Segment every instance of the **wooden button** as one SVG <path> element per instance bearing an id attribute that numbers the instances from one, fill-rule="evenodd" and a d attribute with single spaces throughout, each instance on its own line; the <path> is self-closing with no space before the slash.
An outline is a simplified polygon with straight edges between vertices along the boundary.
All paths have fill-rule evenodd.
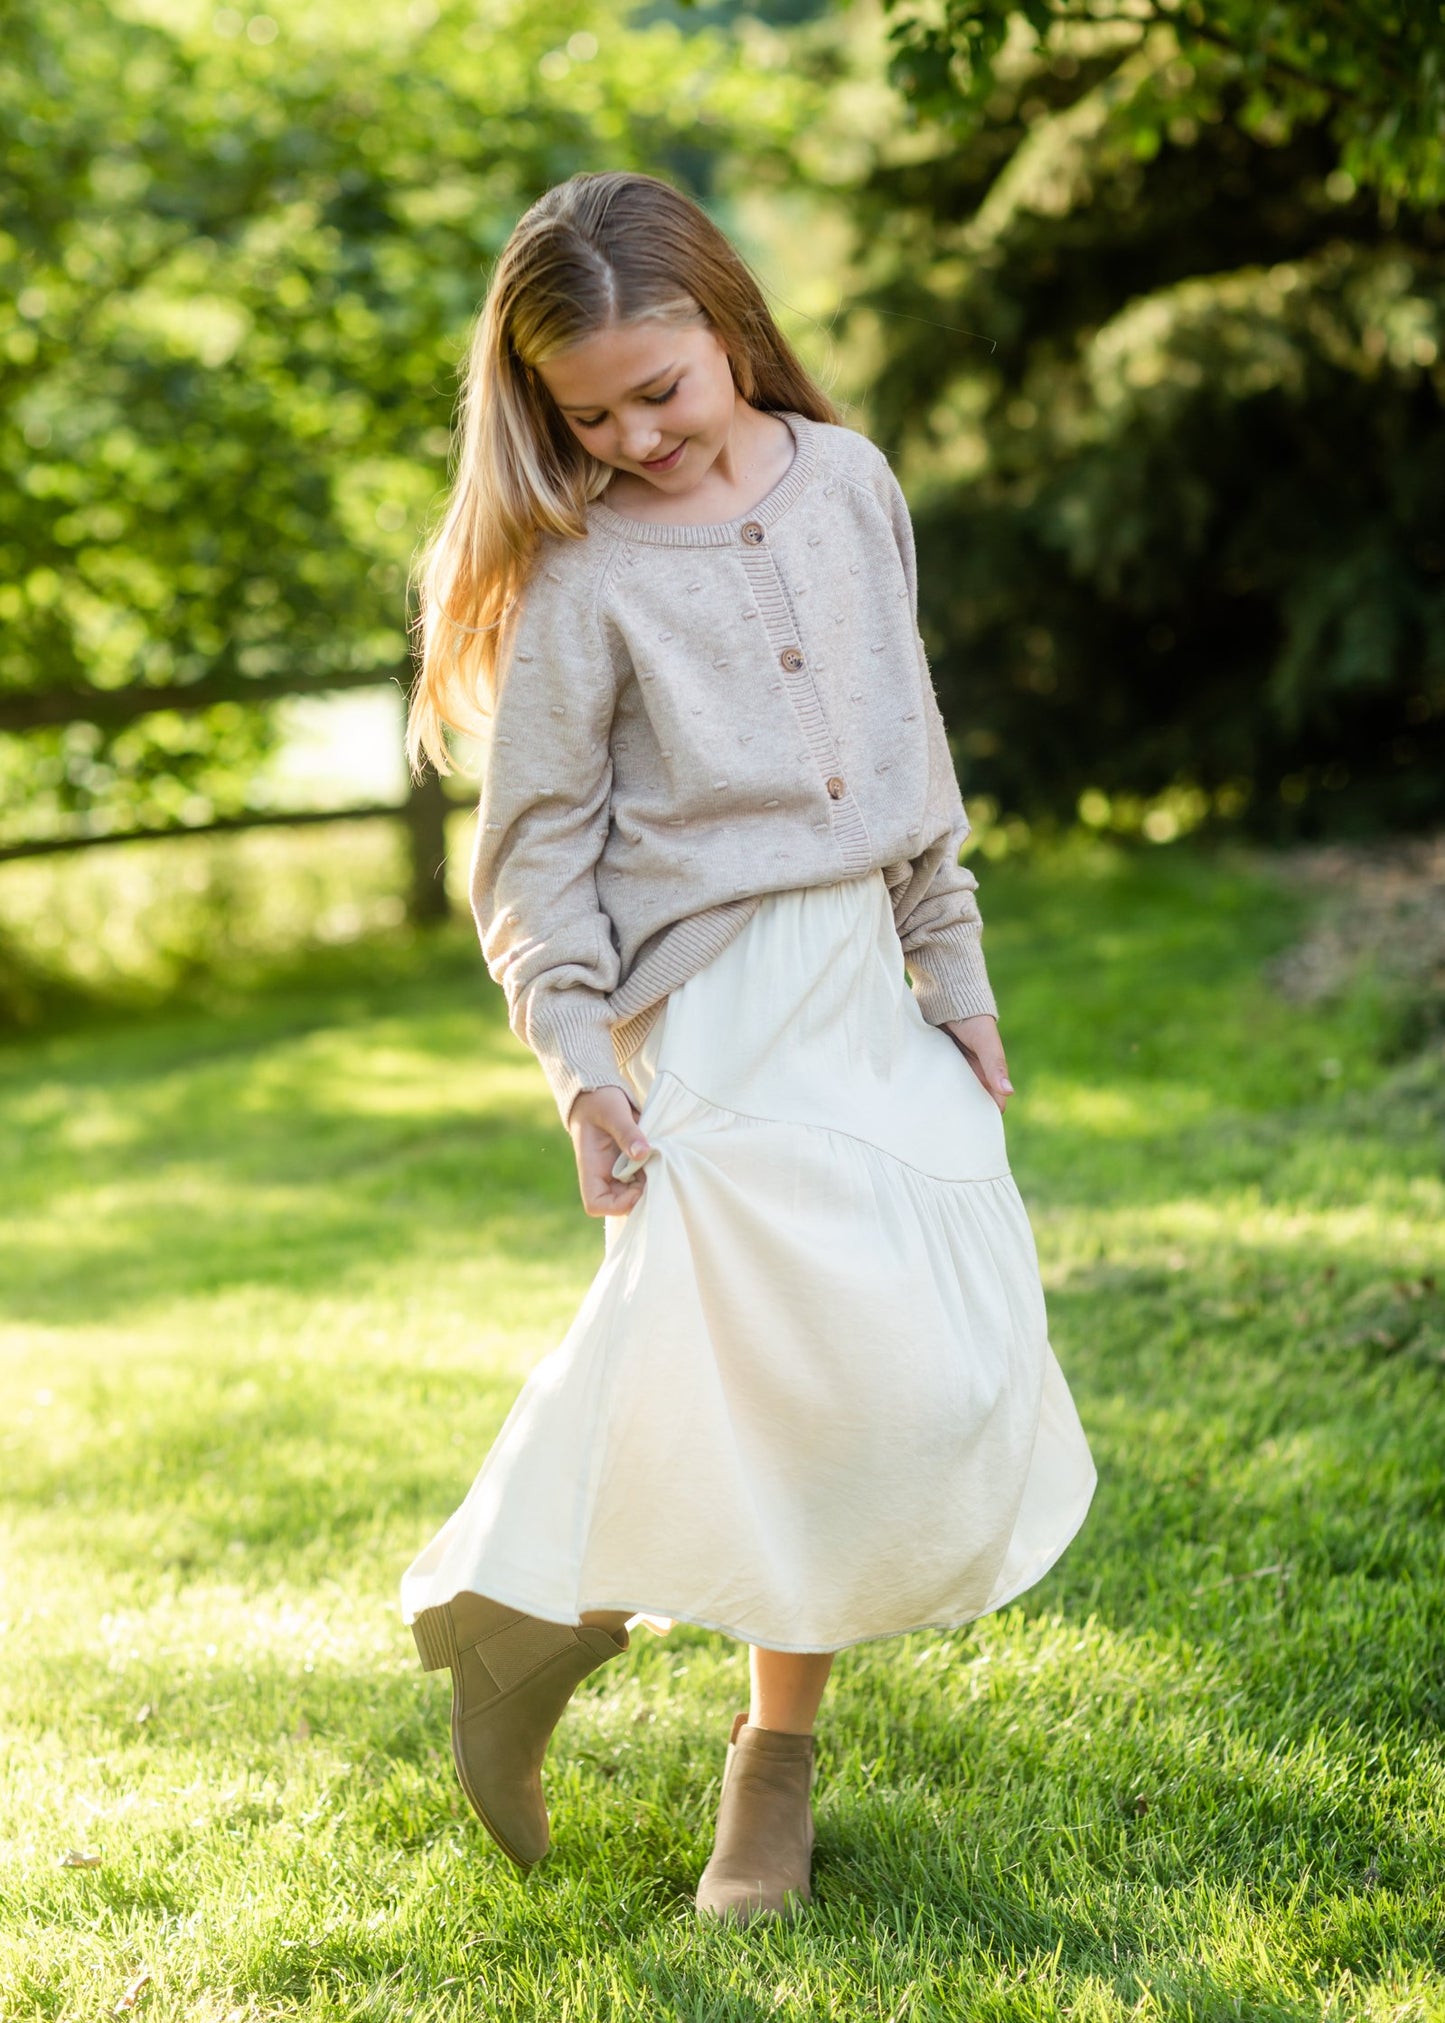
<path id="1" fill-rule="evenodd" d="M 804 657 L 801 651 L 795 647 L 789 647 L 781 652 L 779 658 L 780 664 L 786 672 L 796 672 L 802 669 L 804 665 Z"/>
<path id="2" fill-rule="evenodd" d="M 765 540 L 765 531 L 762 524 L 753 519 L 744 523 L 740 530 L 741 538 L 751 545 L 759 545 Z"/>
<path id="3" fill-rule="evenodd" d="M 836 800 L 842 798 L 846 790 L 845 782 L 841 776 L 829 776 L 826 785 L 827 791 L 830 797 Z"/>

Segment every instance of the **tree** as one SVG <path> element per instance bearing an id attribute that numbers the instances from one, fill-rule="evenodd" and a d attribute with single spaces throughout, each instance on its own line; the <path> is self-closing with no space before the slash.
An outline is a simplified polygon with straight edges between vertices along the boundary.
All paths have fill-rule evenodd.
<path id="1" fill-rule="evenodd" d="M 1426 823 L 1445 813 L 1445 228 L 1425 197 L 1436 169 L 1419 144 L 1433 46 L 1402 33 L 1394 59 L 1423 81 L 1393 130 L 1359 108 L 1387 75 L 1371 9 L 1307 85 L 1305 9 L 1267 9 L 1268 42 L 1248 45 L 1244 10 L 1090 12 L 1071 6 L 1019 10 L 947 7 L 934 25 L 897 0 L 901 73 L 920 111 L 906 146 L 884 155 L 863 191 L 866 297 L 880 312 L 873 408 L 882 436 L 905 453 L 917 499 L 927 635 L 974 788 L 1023 813 L 1071 816 L 1083 795 L 1147 795 L 1186 785 L 1270 834 Z"/>
<path id="2" fill-rule="evenodd" d="M 1023 0 L 885 0 L 895 52 L 894 77 L 910 101 L 936 119 L 974 124 L 1015 56 L 1028 49 L 1047 63 L 1078 61 L 1104 49 L 1117 57 L 1108 121 L 1147 160 L 1162 147 L 1171 120 L 1214 120 L 1229 106 L 1243 124 L 1284 138 L 1297 127 L 1322 129 L 1341 169 L 1356 181 L 1423 207 L 1445 196 L 1445 25 L 1439 7 L 1412 0 L 1250 0 Z M 1177 65 L 1161 90 L 1154 66 L 1127 61 L 1165 51 Z"/>
<path id="3" fill-rule="evenodd" d="M 0 741 L 16 832 L 62 831 L 77 812 L 109 825 L 201 820 L 241 807 L 273 728 L 262 698 L 278 683 L 386 680 L 406 671 L 404 575 L 425 519 L 443 484 L 458 360 L 487 266 L 521 209 L 554 180 L 599 164 L 661 169 L 704 195 L 726 150 L 776 150 L 798 91 L 786 77 L 750 75 L 740 46 L 721 31 L 638 26 L 610 0 L 561 0 L 482 15 L 462 4 L 343 14 L 308 7 L 249 18 L 224 6 L 191 35 L 128 17 L 103 0 L 58 0 L 49 8 L 7 8 L 0 86 L 0 453 L 13 482 L 0 495 L 0 695 L 11 707 L 60 689 L 93 719 Z M 122 727 L 107 723 L 106 697 L 119 690 L 185 691 L 200 683 L 223 700 L 201 713 L 156 712 Z"/>

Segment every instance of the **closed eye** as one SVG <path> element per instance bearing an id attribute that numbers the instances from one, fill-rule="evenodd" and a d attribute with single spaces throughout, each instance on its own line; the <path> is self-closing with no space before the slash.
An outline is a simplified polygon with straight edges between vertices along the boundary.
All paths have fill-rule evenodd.
<path id="1" fill-rule="evenodd" d="M 659 406 L 667 404 L 675 395 L 680 384 L 680 377 L 663 392 L 655 396 L 644 396 L 645 404 Z M 607 417 L 605 413 L 597 416 L 574 416 L 575 425 L 584 429 L 593 429 L 601 426 Z"/>

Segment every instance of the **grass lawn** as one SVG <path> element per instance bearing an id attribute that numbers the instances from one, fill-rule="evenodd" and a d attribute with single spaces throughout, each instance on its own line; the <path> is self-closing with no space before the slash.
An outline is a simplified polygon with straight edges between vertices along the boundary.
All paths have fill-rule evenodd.
<path id="1" fill-rule="evenodd" d="M 1445 2019 L 1445 1309 L 1441 1289 L 1445 1072 L 1439 1052 L 1408 1055 L 1394 1002 L 1366 978 L 1329 1006 L 1304 1011 L 1271 991 L 1261 965 L 1302 930 L 1302 903 L 1260 869 L 1179 849 L 980 869 L 1016 1098 L 1007 1118 L 1011 1156 L 1039 1238 L 1053 1337 L 1100 1465 L 1094 1510 L 1060 1565 L 1019 1603 L 966 1629 L 857 1647 L 839 1659 L 821 1727 L 815 1907 L 797 1927 L 729 1936 L 695 1922 L 690 1895 L 707 1854 L 728 1721 L 745 1694 L 745 1654 L 707 1632 L 646 1633 L 581 1691 L 549 1758 L 555 1852 L 525 1881 L 491 1848 L 458 1794 L 446 1745 L 447 1679 L 421 1675 L 394 1600 L 399 1571 L 464 1491 L 526 1368 L 559 1338 L 601 1255 L 603 1230 L 576 1207 L 570 1148 L 533 1062 L 511 1038 L 469 938 L 327 959 L 220 1005 L 130 1018 L 0 1050 L 0 1209 L 3 1213 L 0 1662 L 0 2012 L 4 2017 L 625 2019 L 871 2019 Z"/>

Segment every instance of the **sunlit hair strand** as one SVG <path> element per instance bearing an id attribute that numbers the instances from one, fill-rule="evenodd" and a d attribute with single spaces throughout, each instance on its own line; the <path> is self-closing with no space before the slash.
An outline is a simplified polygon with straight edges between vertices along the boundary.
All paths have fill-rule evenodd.
<path id="1" fill-rule="evenodd" d="M 643 321 L 706 325 L 727 348 L 738 393 L 758 409 L 834 422 L 838 411 L 804 368 L 775 322 L 755 277 L 724 235 L 697 205 L 664 181 L 639 173 L 579 174 L 549 191 L 523 215 L 498 259 L 471 340 L 459 408 L 459 455 L 446 511 L 414 570 L 418 672 L 410 702 L 406 748 L 414 769 L 427 757 L 442 773 L 452 770 L 444 731 L 483 732 L 493 700 L 506 634 L 543 536 L 583 537 L 587 504 L 605 489 L 613 470 L 586 452 L 556 407 L 535 369 L 605 326 Z"/>

